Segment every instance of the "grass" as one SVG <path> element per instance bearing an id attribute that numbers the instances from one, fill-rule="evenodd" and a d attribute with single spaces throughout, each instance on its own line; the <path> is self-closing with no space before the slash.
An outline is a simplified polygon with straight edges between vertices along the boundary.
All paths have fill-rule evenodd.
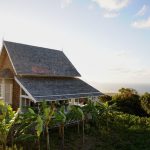
<path id="1" fill-rule="evenodd" d="M 71 127 L 69 127 L 65 128 L 65 146 L 64 150 L 149 150 L 150 144 L 150 131 L 146 130 L 125 129 L 123 130 L 111 130 L 111 129 L 107 132 L 105 129 L 99 132 L 94 128 L 91 129 L 91 131 L 84 131 L 86 132 L 85 137 L 85 142 L 83 145 L 82 140 L 82 136 L 81 132 L 79 135 L 77 132 L 77 127 L 75 126 Z M 53 137 L 51 148 L 53 150 L 60 150 L 61 148 L 61 139 L 58 139 L 58 132 L 52 132 L 54 133 L 50 135 Z M 53 148 L 52 146 L 53 144 Z"/>

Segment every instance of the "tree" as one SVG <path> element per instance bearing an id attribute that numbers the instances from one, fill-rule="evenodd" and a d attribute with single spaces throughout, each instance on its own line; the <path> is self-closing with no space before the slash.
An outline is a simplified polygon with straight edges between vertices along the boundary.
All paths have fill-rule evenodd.
<path id="1" fill-rule="evenodd" d="M 66 121 L 65 109 L 63 105 L 60 109 L 60 111 L 56 112 L 54 115 L 55 119 L 55 123 L 59 124 L 60 126 L 59 125 L 60 131 L 60 132 L 62 139 L 62 149 L 64 149 L 64 128 Z"/>
<path id="2" fill-rule="evenodd" d="M 138 95 L 138 93 L 135 89 L 129 88 L 122 88 L 118 90 L 120 93 L 120 94 L 125 95 L 132 95 L 133 94 Z"/>
<path id="3" fill-rule="evenodd" d="M 43 119 L 43 128 L 45 129 L 46 135 L 46 149 L 49 150 L 50 150 L 50 145 L 49 141 L 50 143 L 49 138 L 49 127 L 52 120 L 53 115 L 54 117 L 55 108 L 53 104 L 49 106 L 46 101 L 43 101 L 40 106 L 39 109 L 39 116 L 40 114 L 42 121 Z"/>
<path id="4" fill-rule="evenodd" d="M 104 103 L 99 105 L 101 105 L 100 109 L 99 113 L 100 111 L 100 115 L 106 117 L 106 128 L 108 132 L 109 115 L 110 114 L 112 114 L 116 108 L 116 105 L 115 104 L 111 105 L 108 104 L 108 102 Z"/>
<path id="5" fill-rule="evenodd" d="M 111 104 L 116 103 L 116 105 L 119 111 L 126 113 L 128 113 L 134 115 L 142 116 L 145 115 L 145 114 L 142 108 L 141 109 L 140 97 L 137 93 L 137 91 L 133 89 L 127 88 L 123 88 L 119 90 L 119 94 L 117 94 L 112 97 L 112 101 L 108 104 Z"/>
<path id="6" fill-rule="evenodd" d="M 103 95 L 99 97 L 100 102 L 104 102 L 102 103 L 108 102 L 112 100 L 112 97 L 108 95 Z"/>
<path id="7" fill-rule="evenodd" d="M 147 93 L 147 92 L 143 94 L 140 99 L 141 101 L 141 105 L 142 107 L 149 116 L 150 114 L 150 93 Z"/>
<path id="8" fill-rule="evenodd" d="M 82 140 L 83 138 L 82 142 L 84 143 L 84 114 L 81 108 L 77 108 L 80 118 L 82 121 L 82 133 L 83 137 Z"/>
<path id="9" fill-rule="evenodd" d="M 3 149 L 5 150 L 6 148 L 7 141 L 8 135 L 11 129 L 15 122 L 17 117 L 18 117 L 19 109 L 17 112 L 13 111 L 11 106 L 6 104 L 6 103 L 3 102 L 5 101 L 0 100 L 0 142 L 3 146 Z"/>
<path id="10" fill-rule="evenodd" d="M 82 137 L 83 140 L 82 140 L 84 144 L 84 122 L 85 117 L 83 111 L 80 106 L 70 106 L 69 112 L 67 114 L 67 120 L 70 121 L 77 121 L 78 123 L 78 132 L 79 134 L 80 126 L 80 121 L 82 121 L 82 131 L 83 139 Z"/>
<path id="11" fill-rule="evenodd" d="M 17 128 L 14 135 L 15 137 L 15 141 L 20 143 L 21 142 L 34 141 L 38 142 L 36 144 L 38 150 L 40 150 L 40 136 L 43 131 L 43 121 L 40 115 L 34 112 L 34 110 L 30 108 L 28 108 L 25 113 L 20 114 L 18 119 L 16 123 Z"/>
<path id="12" fill-rule="evenodd" d="M 54 113 L 54 108 L 50 106 L 47 105 L 46 102 L 42 102 L 39 108 L 39 113 L 36 113 L 33 109 L 29 108 L 28 108 L 26 113 L 21 114 L 19 118 L 18 123 L 20 123 L 20 125 L 16 133 L 16 141 L 25 141 L 30 140 L 31 142 L 31 138 L 33 141 L 36 137 L 37 142 L 37 146 L 39 150 L 40 150 L 40 137 L 41 133 L 45 131 L 46 135 L 46 149 L 48 150 L 50 149 L 49 136 L 49 125 L 52 119 L 52 117 Z"/>
<path id="13" fill-rule="evenodd" d="M 98 103 L 94 104 L 94 102 L 90 100 L 89 100 L 87 104 L 87 106 L 86 104 L 83 108 L 83 111 L 85 116 L 85 120 L 88 120 L 86 121 L 90 120 L 93 124 L 94 125 L 98 127 L 99 126 L 99 122 L 97 121 L 99 121 L 98 116 L 99 118 L 99 111 L 100 103 Z"/>

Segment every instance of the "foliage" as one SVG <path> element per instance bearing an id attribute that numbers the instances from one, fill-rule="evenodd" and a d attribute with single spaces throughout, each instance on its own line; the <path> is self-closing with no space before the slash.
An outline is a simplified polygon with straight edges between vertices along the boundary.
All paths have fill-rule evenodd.
<path id="1" fill-rule="evenodd" d="M 118 111 L 123 111 L 121 112 L 128 113 L 133 115 L 144 116 L 145 114 L 145 113 L 141 107 L 140 98 L 140 96 L 138 95 L 136 90 L 127 88 L 123 88 L 119 90 L 119 94 L 117 94 L 112 97 L 112 102 L 111 100 L 110 104 L 116 103 L 116 105 L 118 109 Z"/>
<path id="2" fill-rule="evenodd" d="M 3 149 L 6 149 L 6 147 L 8 135 L 11 129 L 15 122 L 17 117 L 18 117 L 19 110 L 15 113 L 16 112 L 12 110 L 11 106 L 6 104 L 6 103 L 3 102 L 5 101 L 0 100 L 0 144 L 4 145 L 3 146 Z"/>
<path id="3" fill-rule="evenodd" d="M 133 94 L 136 95 L 138 95 L 138 93 L 135 89 L 129 88 L 123 88 L 119 89 L 120 94 L 124 95 L 128 95 L 129 96 Z"/>
<path id="4" fill-rule="evenodd" d="M 24 146 L 24 149 L 33 149 L 35 148 L 40 150 L 45 149 L 50 149 L 50 145 L 51 139 L 59 141 L 60 138 L 62 145 L 58 142 L 52 142 L 57 143 L 57 150 L 60 144 L 62 147 L 67 149 L 65 146 L 72 142 L 69 141 L 75 142 L 70 146 L 74 146 L 75 149 L 83 149 L 87 149 L 87 146 L 90 142 L 91 138 L 93 138 L 93 143 L 91 149 L 104 149 L 108 150 L 112 148 L 113 149 L 130 149 L 135 148 L 136 150 L 135 144 L 129 143 L 128 137 L 131 136 L 132 137 L 131 141 L 133 141 L 142 149 L 145 147 L 140 144 L 141 137 L 142 135 L 146 136 L 146 133 L 150 133 L 150 118 L 133 115 L 131 114 L 137 114 L 134 112 L 137 107 L 132 105 L 137 105 L 137 100 L 139 103 L 139 97 L 136 91 L 132 89 L 121 89 L 119 95 L 113 96 L 113 100 L 104 103 L 96 102 L 89 100 L 87 105 L 83 107 L 75 106 L 68 106 L 68 112 L 66 112 L 64 107 L 59 108 L 57 111 L 53 105 L 49 106 L 44 101 L 40 106 L 38 112 L 34 111 L 32 108 L 28 108 L 26 112 L 16 117 L 16 113 L 12 111 L 12 109 L 10 106 L 0 102 L 0 120 L 0 124 L 3 124 L 3 119 L 5 123 L 9 124 L 11 128 L 14 126 L 13 134 L 13 138 L 15 139 L 14 143 L 18 145 Z M 82 133 L 78 132 L 77 134 L 73 132 L 69 132 L 67 124 L 72 122 L 77 122 L 76 127 L 77 124 L 78 130 L 82 124 Z M 58 126 L 61 132 L 61 138 L 54 137 L 50 131 L 52 126 Z M 145 102 L 148 106 L 150 94 L 144 94 L 141 98 L 141 104 Z M 133 139 L 132 135 L 136 135 L 140 137 L 139 138 L 138 145 Z M 68 133 L 72 139 L 66 140 Z M 0 126 L 0 133 L 1 135 L 3 130 Z M 25 147 L 26 143 L 28 143 L 30 147 Z M 133 112 L 130 112 L 130 108 L 134 110 Z M 8 129 L 7 134 L 10 130 L 10 128 L 6 128 Z M 82 138 L 83 144 L 80 143 Z M 56 131 L 55 134 L 59 134 Z M 79 142 L 78 146 L 75 146 Z M 2 136 L 0 135 L 0 140 Z M 108 144 L 110 144 L 108 148 Z M 141 134 L 141 136 L 138 135 Z"/>
<path id="5" fill-rule="evenodd" d="M 27 109 L 26 113 L 20 114 L 19 118 L 17 124 L 18 122 L 18 128 L 17 128 L 15 133 L 16 138 L 16 142 L 21 142 L 32 141 L 37 143 L 37 146 L 39 150 L 40 148 L 40 137 L 42 132 L 43 134 L 45 130 L 46 131 L 47 145 L 48 148 L 49 146 L 49 135 L 48 130 L 50 122 L 54 113 L 54 110 L 44 102 L 43 102 L 40 107 L 39 109 L 39 113 L 36 113 L 33 109 L 29 108 Z"/>
<path id="6" fill-rule="evenodd" d="M 85 119 L 84 118 L 84 116 L 83 112 L 79 106 L 76 106 L 72 105 L 74 106 L 69 106 L 68 111 L 66 115 L 67 119 L 66 117 L 67 121 L 67 122 L 76 121 Z"/>
<path id="7" fill-rule="evenodd" d="M 112 100 L 112 97 L 108 95 L 103 95 L 99 97 L 100 102 L 104 102 L 102 103 L 108 102 Z"/>
<path id="8" fill-rule="evenodd" d="M 142 95 L 140 99 L 141 101 L 141 105 L 144 110 L 145 110 L 148 115 L 150 115 L 150 93 L 146 93 Z"/>

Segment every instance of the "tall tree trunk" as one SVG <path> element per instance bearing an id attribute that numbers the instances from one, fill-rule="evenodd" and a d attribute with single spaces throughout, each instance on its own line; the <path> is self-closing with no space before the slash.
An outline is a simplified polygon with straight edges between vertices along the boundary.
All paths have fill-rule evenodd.
<path id="1" fill-rule="evenodd" d="M 78 120 L 78 135 L 80 132 L 80 122 Z"/>
<path id="2" fill-rule="evenodd" d="M 4 143 L 3 146 L 3 150 L 6 150 L 6 143 Z"/>
<path id="3" fill-rule="evenodd" d="M 40 137 L 38 137 L 37 142 L 37 149 L 40 150 Z"/>
<path id="4" fill-rule="evenodd" d="M 11 130 L 11 144 L 12 150 L 14 150 L 14 143 L 13 134 Z"/>
<path id="5" fill-rule="evenodd" d="M 62 131 L 62 149 L 64 149 L 64 124 L 61 125 Z"/>
<path id="6" fill-rule="evenodd" d="M 84 135 L 85 137 L 84 132 L 84 118 L 82 121 L 82 129 L 83 137 L 83 141 L 82 141 L 84 145 L 85 138 Z"/>
<path id="7" fill-rule="evenodd" d="M 61 126 L 58 127 L 59 131 L 59 137 L 61 138 L 62 135 Z"/>
<path id="8" fill-rule="evenodd" d="M 48 126 L 46 126 L 46 150 L 50 150 L 50 146 L 49 137 L 49 133 Z"/>
<path id="9" fill-rule="evenodd" d="M 106 121 L 107 133 L 108 131 L 108 113 L 106 116 Z"/>

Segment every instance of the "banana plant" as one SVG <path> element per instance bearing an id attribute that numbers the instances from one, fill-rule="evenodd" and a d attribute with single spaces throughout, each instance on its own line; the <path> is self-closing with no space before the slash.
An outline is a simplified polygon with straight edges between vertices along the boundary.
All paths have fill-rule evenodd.
<path id="1" fill-rule="evenodd" d="M 54 116 L 55 118 L 55 123 L 58 124 L 59 124 L 59 131 L 61 135 L 62 139 L 62 149 L 64 149 L 64 129 L 66 121 L 66 118 L 65 109 L 63 105 L 60 109 L 61 110 L 57 112 L 56 111 Z"/>
<path id="2" fill-rule="evenodd" d="M 54 113 L 55 108 L 46 104 L 46 102 L 42 102 L 39 106 L 39 111 L 38 113 L 33 110 L 34 109 L 28 108 L 26 113 L 21 114 L 18 121 L 19 126 L 16 132 L 16 141 L 35 141 L 36 139 L 37 144 L 36 144 L 39 150 L 40 150 L 40 139 L 41 133 L 46 133 L 46 149 L 48 150 L 50 149 L 49 136 L 49 126 L 52 119 L 52 117 Z M 34 134 L 31 134 L 32 133 Z"/>
<path id="3" fill-rule="evenodd" d="M 40 150 L 40 138 L 41 134 L 43 131 L 43 121 L 40 115 L 38 115 L 37 117 L 36 124 L 37 122 L 35 129 L 36 129 L 36 133 L 38 140 L 37 139 L 38 143 L 38 146 L 39 150 Z"/>
<path id="4" fill-rule="evenodd" d="M 47 140 L 46 145 L 46 149 L 49 150 L 50 150 L 49 135 L 49 125 L 52 120 L 52 116 L 53 118 L 55 108 L 54 107 L 50 107 L 46 105 L 45 104 L 43 111 L 43 121 L 46 132 L 46 142 Z"/>
<path id="5" fill-rule="evenodd" d="M 106 128 L 108 132 L 108 127 L 109 123 L 108 125 L 109 121 L 109 114 L 114 112 L 114 111 L 116 108 L 116 104 L 110 105 L 109 106 L 108 102 L 104 102 L 106 103 L 100 104 L 100 110 L 99 108 L 100 116 L 105 116 L 106 118 Z"/>
<path id="6" fill-rule="evenodd" d="M 84 119 L 85 117 L 82 109 L 81 108 L 77 108 L 79 115 L 79 116 L 82 121 L 82 130 L 83 140 L 82 141 L 84 145 L 84 138 L 85 140 L 84 135 Z"/>
<path id="7" fill-rule="evenodd" d="M 5 103 L 3 102 L 5 101 L 0 100 L 0 142 L 3 146 L 3 149 L 6 150 L 7 141 L 8 135 L 12 127 L 15 123 L 16 119 L 18 118 L 19 110 L 18 108 L 17 112 L 13 111 L 11 106 Z"/>
<path id="8" fill-rule="evenodd" d="M 79 124 L 81 120 L 82 122 L 82 127 L 83 141 L 84 144 L 84 121 L 85 117 L 83 112 L 80 106 L 70 106 L 69 110 L 67 114 L 67 120 L 68 122 L 73 121 L 77 121 L 78 122 L 77 126 L 78 124 L 78 134 L 79 132 Z"/>
<path id="9" fill-rule="evenodd" d="M 17 130 L 14 135 L 16 137 L 15 140 L 16 142 L 20 142 L 35 141 L 37 142 L 37 149 L 40 150 L 40 136 L 43 131 L 43 122 L 42 118 L 39 114 L 35 113 L 33 109 L 29 108 L 28 108 L 26 113 L 20 114 L 19 119 L 17 121 L 18 126 Z"/>

